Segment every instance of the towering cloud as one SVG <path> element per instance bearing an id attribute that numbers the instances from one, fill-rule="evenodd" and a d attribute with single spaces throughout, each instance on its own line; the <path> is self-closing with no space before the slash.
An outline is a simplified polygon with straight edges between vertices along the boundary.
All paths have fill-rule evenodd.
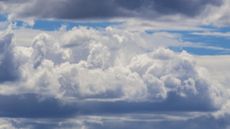
<path id="1" fill-rule="evenodd" d="M 3 105 L 0 110 L 2 116 L 45 117 L 66 116 L 76 114 L 113 113 L 143 112 L 164 111 L 212 111 L 217 110 L 221 107 L 225 97 L 222 90 L 219 85 L 208 78 L 204 69 L 196 65 L 191 56 L 187 52 L 176 53 L 166 48 L 158 48 L 154 45 L 146 46 L 143 34 L 115 29 L 109 27 L 104 30 L 100 30 L 83 28 L 75 28 L 69 31 L 61 33 L 57 39 L 51 35 L 43 33 L 37 35 L 30 44 L 24 45 L 16 43 L 12 43 L 13 34 L 9 33 L 2 37 L 1 43 L 2 47 L 1 55 L 2 59 L 1 64 L 1 89 L 0 104 Z M 53 109 L 52 113 L 47 114 L 51 107 Z M 19 103 L 23 104 L 19 106 L 15 106 Z M 17 102 L 13 100 L 17 98 Z"/>

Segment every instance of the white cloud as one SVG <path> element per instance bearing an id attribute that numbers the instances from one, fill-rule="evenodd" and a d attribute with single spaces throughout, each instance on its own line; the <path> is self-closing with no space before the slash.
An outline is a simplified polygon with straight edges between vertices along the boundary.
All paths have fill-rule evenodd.
<path id="1" fill-rule="evenodd" d="M 15 124 L 17 120 L 13 120 L 9 118 L 1 118 L 0 121 L 0 129 L 18 129 L 18 128 Z M 23 128 L 27 129 L 29 128 L 25 126 Z"/>
<path id="2" fill-rule="evenodd" d="M 16 129 L 16 128 L 12 123 L 11 121 L 3 119 L 0 119 L 0 129 Z"/>
<path id="3" fill-rule="evenodd" d="M 105 29 L 99 29 L 75 28 L 69 31 L 47 32 L 35 31 L 22 29 L 14 31 L 14 36 L 11 31 L 2 35 L 0 44 L 2 61 L 0 66 L 10 69 L 3 75 L 9 75 L 16 76 L 17 80 L 8 80 L 0 83 L 0 100 L 5 106 L 0 107 L 4 115 L 22 117 L 71 117 L 76 114 L 78 118 L 71 118 L 60 121 L 55 119 L 47 122 L 40 120 L 31 121 L 27 119 L 17 121 L 4 119 L 1 125 L 5 127 L 38 128 L 41 126 L 47 126 L 52 127 L 53 123 L 60 126 L 54 128 L 69 128 L 73 127 L 86 128 L 115 128 L 118 122 L 121 128 L 138 128 L 140 123 L 145 123 L 147 129 L 152 127 L 161 128 L 181 128 L 185 125 L 192 128 L 194 124 L 199 128 L 207 127 L 207 122 L 212 122 L 211 127 L 216 128 L 221 125 L 217 122 L 224 120 L 223 129 L 230 123 L 224 121 L 229 120 L 228 100 L 229 96 L 228 81 L 228 56 L 218 57 L 194 57 L 186 52 L 176 53 L 164 47 L 171 46 L 165 41 L 177 41 L 177 36 L 166 33 L 157 33 L 155 38 L 151 35 L 141 32 L 126 31 L 109 27 Z M 157 114 L 158 117 L 153 117 L 157 111 L 172 111 L 177 114 Z M 117 114 L 109 116 L 101 116 L 93 117 L 92 113 L 99 114 Z M 201 111 L 190 115 L 186 111 Z M 201 112 L 204 111 L 214 111 L 218 110 L 213 113 Z M 140 114 L 144 112 L 150 113 L 152 115 Z M 158 41 L 162 43 L 161 45 L 157 44 Z M 177 113 L 182 111 L 186 113 Z M 125 113 L 131 113 L 126 116 Z M 158 38 L 164 36 L 166 38 Z M 18 106 L 18 103 L 23 105 Z"/>
<path id="4" fill-rule="evenodd" d="M 225 89 L 229 89 L 229 84 L 228 80 L 230 79 L 230 71 L 229 67 L 230 63 L 230 57 L 227 55 L 222 55 L 218 56 L 199 56 L 195 57 L 195 59 L 198 64 L 199 65 L 205 67 L 209 70 L 210 76 L 212 80 L 217 80 L 223 85 Z"/>
<path id="5" fill-rule="evenodd" d="M 199 17 L 203 18 L 203 21 L 204 24 L 208 24 L 207 23 L 216 25 L 217 26 L 229 26 L 230 22 L 229 23 L 230 19 L 230 13 L 229 15 L 230 7 L 230 0 L 224 0 L 222 6 L 218 7 L 213 7 L 207 8 L 205 12 Z M 206 17 L 204 18 L 202 17 Z"/>
<path id="6" fill-rule="evenodd" d="M 60 33 L 58 38 L 45 33 L 39 34 L 32 41 L 32 43 L 24 44 L 20 44 L 14 43 L 10 48 L 6 47 L 2 47 L 2 52 L 8 53 L 12 53 L 12 57 L 8 58 L 6 54 L 2 54 L 6 62 L 12 62 L 2 66 L 12 71 L 6 71 L 4 75 L 14 76 L 19 78 L 14 82 L 7 84 L 3 83 L 1 89 L 2 94 L 34 93 L 52 96 L 64 99 L 71 98 L 85 100 L 89 99 L 110 101 L 114 100 L 134 102 L 160 102 L 167 103 L 172 97 L 182 106 L 185 102 L 187 105 L 195 103 L 202 103 L 199 108 L 215 109 L 220 107 L 222 103 L 223 92 L 221 87 L 217 87 L 218 83 L 208 79 L 202 69 L 197 65 L 189 54 L 185 52 L 177 53 L 165 48 L 159 48 L 158 44 L 147 43 L 153 39 L 148 35 L 144 33 L 131 32 L 127 31 L 122 32 L 118 29 L 114 29 L 109 27 L 104 30 L 89 29 L 83 28 L 75 28 L 69 31 Z M 11 43 L 12 36 L 8 38 L 8 34 L 2 37 L 2 45 L 7 45 Z"/>

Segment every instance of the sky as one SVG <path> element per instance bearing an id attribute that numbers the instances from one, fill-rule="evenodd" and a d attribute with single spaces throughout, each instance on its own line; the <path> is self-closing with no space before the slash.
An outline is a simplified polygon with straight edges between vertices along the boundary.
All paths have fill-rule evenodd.
<path id="1" fill-rule="evenodd" d="M 230 129 L 230 89 L 229 85 L 230 75 L 230 0 L 124 0 L 4 0 L 0 0 L 0 129 L 103 129 L 209 129 Z"/>

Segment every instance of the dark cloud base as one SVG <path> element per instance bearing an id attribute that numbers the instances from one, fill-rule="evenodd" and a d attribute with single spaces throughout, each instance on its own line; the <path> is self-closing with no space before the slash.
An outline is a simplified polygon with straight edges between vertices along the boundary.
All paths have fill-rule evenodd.
<path id="1" fill-rule="evenodd" d="M 50 1 L 45 0 L 41 0 L 29 1 L 23 0 L 20 2 L 14 0 L 6 1 L 8 0 L 3 0 L 4 4 L 11 3 L 16 3 L 20 6 L 23 6 L 23 10 L 17 10 L 13 13 L 21 17 L 31 17 L 50 18 L 73 19 L 99 19 L 103 18 L 126 17 L 138 17 L 152 19 L 164 15 L 168 15 L 179 14 L 191 17 L 199 15 L 206 7 L 208 5 L 213 5 L 217 6 L 222 4 L 222 0 L 96 0 L 98 1 L 92 0 L 68 0 L 64 1 L 48 0 Z M 42 11 L 41 9 L 42 6 Z"/>
<path id="2" fill-rule="evenodd" d="M 150 113 L 165 112 L 163 111 L 170 112 L 177 112 L 175 111 L 184 112 L 192 111 L 209 112 L 217 110 L 213 108 L 208 104 L 197 101 L 190 102 L 186 100 L 180 99 L 171 95 L 166 101 L 162 102 L 134 102 L 120 101 L 112 102 L 90 101 L 85 101 L 77 100 L 73 102 L 66 102 L 64 103 L 57 99 L 51 97 L 47 97 L 35 94 L 21 94 L 19 95 L 0 95 L 0 117 L 8 117 L 31 118 L 66 118 L 72 117 L 78 115 L 89 115 L 102 114 L 100 115 L 109 114 L 114 114 L 137 113 Z"/>
<path id="3" fill-rule="evenodd" d="M 148 114 L 153 116 L 155 117 L 149 118 L 149 117 L 142 114 L 136 115 L 136 117 L 141 116 L 141 119 L 135 119 L 135 116 L 132 116 L 126 117 L 127 119 L 122 115 L 112 116 L 111 115 L 105 116 L 107 115 L 101 116 L 93 116 L 95 117 L 87 116 L 83 117 L 81 116 L 72 118 L 68 120 L 64 119 L 21 119 L 17 118 L 9 119 L 10 123 L 16 128 L 20 128 L 41 129 L 39 128 L 46 129 L 67 129 L 71 128 L 88 129 L 141 129 L 139 128 L 148 129 L 183 129 L 186 127 L 186 129 L 204 129 L 208 128 L 215 129 L 228 129 L 230 122 L 229 123 L 230 118 L 229 114 L 223 117 L 217 118 L 211 115 L 202 115 L 197 117 L 191 118 L 186 118 L 185 116 L 183 120 L 179 120 L 161 119 L 161 117 L 156 114 L 152 113 L 154 114 Z M 177 117 L 176 113 L 174 116 Z"/>

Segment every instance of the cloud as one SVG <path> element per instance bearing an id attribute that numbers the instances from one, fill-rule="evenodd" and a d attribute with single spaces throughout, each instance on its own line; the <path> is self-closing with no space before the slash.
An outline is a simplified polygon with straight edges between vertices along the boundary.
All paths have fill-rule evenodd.
<path id="1" fill-rule="evenodd" d="M 160 17 L 169 24 L 132 19 L 134 23 L 129 21 L 119 25 L 116 29 L 111 27 L 103 28 L 76 28 L 51 32 L 18 28 L 12 31 L 1 32 L 0 45 L 0 128 L 78 128 L 83 129 L 134 128 L 150 128 L 163 129 L 174 128 L 178 129 L 186 127 L 189 129 L 198 128 L 229 129 L 229 90 L 227 86 L 229 78 L 228 67 L 226 61 L 229 57 L 195 57 L 186 52 L 174 52 L 167 47 L 192 46 L 190 42 L 182 42 L 179 35 L 163 32 L 155 32 L 151 34 L 145 31 L 145 24 L 150 31 L 153 27 L 157 30 L 163 29 L 177 28 L 174 23 L 187 29 L 200 23 L 228 24 L 228 9 L 227 0 L 223 2 L 214 0 L 194 1 L 187 2 L 179 0 L 170 1 L 148 0 L 135 0 L 131 2 L 127 0 L 101 0 L 97 4 L 94 0 L 78 1 L 71 0 L 65 1 L 23 0 L 19 1 L 11 0 L 1 0 L 0 9 L 10 14 L 9 20 L 14 19 L 14 16 L 28 18 L 81 19 L 88 18 L 92 19 L 133 17 L 142 19 L 155 19 Z M 201 35 L 215 35 L 227 37 L 228 33 L 206 33 L 193 33 Z M 185 17 L 192 20 L 188 17 L 197 17 L 189 23 Z M 214 13 L 220 6 L 220 11 L 215 13 L 215 17 L 211 17 Z M 207 18 L 200 18 L 207 14 Z M 208 67 L 208 72 L 203 66 Z"/>
<path id="2" fill-rule="evenodd" d="M 167 111 L 215 111 L 220 109 L 225 101 L 226 97 L 220 85 L 216 82 L 211 80 L 205 70 L 196 64 L 192 56 L 186 52 L 176 53 L 166 48 L 163 48 L 158 45 L 146 43 L 153 40 L 146 33 L 132 32 L 107 27 L 107 28 L 100 30 L 89 28 L 74 28 L 73 30 L 57 32 L 59 36 L 46 33 L 39 34 L 32 39 L 26 44 L 16 43 L 12 34 L 10 31 L 1 38 L 1 44 L 6 47 L 2 47 L 2 53 L 4 70 L 10 70 L 5 72 L 1 82 L 1 88 L 0 105 L 5 105 L 0 108 L 0 115 L 7 117 L 33 117 L 38 118 L 61 117 L 72 117 L 73 115 L 112 114 L 137 113 Z"/>
<path id="3" fill-rule="evenodd" d="M 0 128 L 3 129 L 8 128 L 12 129 L 16 129 L 17 128 L 13 125 L 14 124 L 10 122 L 12 121 L 2 120 L 1 118 L 0 123 Z"/>
<path id="4" fill-rule="evenodd" d="M 43 117 L 50 118 L 55 117 L 60 117 L 64 118 L 65 117 L 69 117 L 73 115 L 73 114 L 78 111 L 74 108 L 76 107 L 65 105 L 61 105 L 61 104 L 57 99 L 48 97 L 44 97 L 34 94 L 23 94 L 19 95 L 0 95 L 0 103 L 5 106 L 1 106 L 0 111 L 1 109 L 1 116 L 11 117 L 34 118 Z"/>
<path id="5" fill-rule="evenodd" d="M 224 4 L 218 8 L 219 7 L 214 7 L 206 9 L 207 10 L 203 12 L 206 12 L 200 17 L 209 16 L 204 19 L 203 20 L 204 23 L 210 23 L 220 27 L 227 26 L 229 26 L 230 22 L 229 23 L 230 19 L 230 16 L 228 12 L 230 11 L 230 0 L 224 0 L 223 2 Z"/>
<path id="6" fill-rule="evenodd" d="M 228 70 L 226 70 L 230 64 L 230 59 L 228 55 L 222 55 L 218 56 L 208 56 L 196 57 L 195 59 L 198 64 L 199 65 L 207 68 L 208 69 L 212 80 L 218 80 L 227 91 L 228 89 L 228 81 L 230 78 L 230 74 Z M 214 59 L 215 61 L 215 62 L 213 61 Z"/>
<path id="7" fill-rule="evenodd" d="M 97 19 L 103 18 L 126 17 L 140 17 L 149 19 L 155 18 L 161 15 L 181 14 L 187 16 L 196 16 L 200 14 L 208 5 L 216 5 L 214 6 L 221 5 L 222 1 L 218 0 L 189 1 L 177 0 L 172 1 L 168 0 L 164 1 L 156 0 L 115 0 L 101 0 L 96 2 L 92 0 L 74 0 L 62 1 L 64 0 L 59 1 L 51 0 L 47 1 L 43 0 L 35 0 L 29 1 L 23 0 L 20 2 L 12 0 L 10 1 L 2 1 L 3 9 L 11 13 L 12 12 L 17 15 L 24 17 L 31 17 L 50 18 L 73 19 L 95 18 Z M 13 9 L 14 5 L 18 7 L 17 9 Z M 40 7 L 43 7 L 43 10 L 40 10 Z"/>
<path id="8" fill-rule="evenodd" d="M 207 113 L 205 114 L 194 113 L 189 113 L 179 113 L 181 114 L 173 113 L 169 114 L 165 113 L 149 114 L 130 114 L 114 116 L 109 115 L 97 116 L 96 115 L 90 116 L 80 116 L 69 119 L 13 119 L 8 119 L 0 121 L 0 122 L 3 127 L 18 128 L 26 128 L 35 129 L 44 128 L 51 129 L 49 128 L 62 129 L 76 128 L 85 129 L 115 129 L 119 128 L 124 129 L 130 128 L 135 129 L 143 128 L 148 129 L 152 129 L 153 126 L 156 129 L 166 129 L 170 128 L 175 129 L 183 129 L 186 125 L 186 128 L 191 129 L 195 129 L 193 128 L 200 129 L 206 128 L 221 129 L 229 129 L 229 118 L 230 120 L 229 114 L 224 115 L 226 116 L 216 117 L 215 115 Z"/>
<path id="9" fill-rule="evenodd" d="M 129 117 L 125 116 L 113 117 L 109 116 L 99 117 L 86 117 L 84 122 L 84 118 L 81 123 L 86 127 L 96 129 L 104 129 L 109 128 L 114 129 L 119 128 L 124 129 L 129 128 L 136 129 L 141 128 L 150 129 L 153 127 L 156 129 L 166 129 L 170 128 L 177 129 L 181 129 L 185 127 L 189 129 L 195 129 L 193 128 L 200 129 L 209 127 L 215 129 L 228 129 L 229 127 L 229 115 L 223 116 L 225 117 L 216 118 L 212 115 L 208 114 L 195 116 L 195 117 L 185 113 L 186 114 L 182 114 L 187 116 L 184 117 L 179 115 L 174 114 L 174 117 L 166 114 L 160 115 L 160 117 L 156 117 L 160 114 L 150 115 L 143 114 L 139 116 L 131 115 Z M 76 125 L 80 125 L 80 122 L 76 123 L 73 122 L 75 120 L 72 120 L 72 127 Z M 70 122 L 69 124 L 64 124 L 62 125 L 69 125 L 70 128 L 71 126 Z M 142 117 L 139 120 L 138 117 Z M 163 118 L 166 117 L 166 119 Z"/>
<path id="10" fill-rule="evenodd" d="M 16 59 L 14 59 L 14 53 L 12 49 L 12 39 L 13 35 L 12 32 L 1 37 L 0 44 L 0 76 L 0 82 L 11 81 L 12 81 L 16 80 L 19 76 L 17 65 L 18 65 Z"/>

